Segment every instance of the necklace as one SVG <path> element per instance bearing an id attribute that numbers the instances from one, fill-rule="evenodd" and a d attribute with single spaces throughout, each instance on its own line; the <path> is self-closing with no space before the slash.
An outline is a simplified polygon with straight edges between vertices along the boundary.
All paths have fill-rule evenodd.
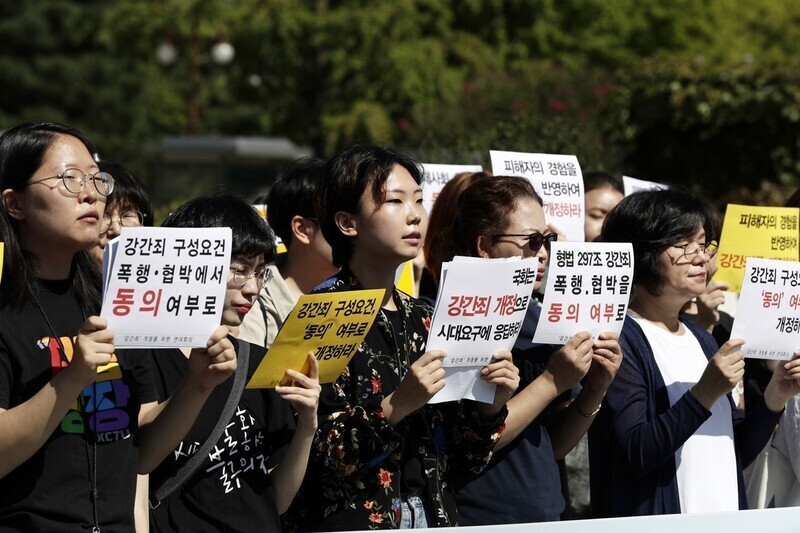
<path id="1" fill-rule="evenodd" d="M 97 441 L 96 436 L 92 437 L 91 449 L 88 441 L 89 437 L 88 426 L 87 428 L 87 437 L 84 441 L 88 465 L 90 486 L 91 488 L 90 498 L 92 502 L 93 520 L 93 525 L 91 529 L 92 533 L 100 533 L 97 505 L 98 498 L 97 477 Z M 57 344 L 59 354 L 62 364 L 69 364 L 69 360 L 67 356 L 63 343 L 56 333 L 54 328 L 38 299 L 35 291 L 31 291 L 35 303 L 50 331 L 52 338 Z M 92 383 L 93 391 L 92 397 L 95 402 L 96 395 L 96 381 Z M 86 320 L 86 314 L 81 301 L 79 303 L 84 320 Z"/>

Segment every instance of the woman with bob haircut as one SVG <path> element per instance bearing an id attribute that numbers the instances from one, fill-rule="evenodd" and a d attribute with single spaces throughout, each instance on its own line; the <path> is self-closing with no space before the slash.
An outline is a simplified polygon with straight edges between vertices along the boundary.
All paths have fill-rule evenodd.
<path id="1" fill-rule="evenodd" d="M 741 472 L 765 446 L 788 399 L 800 391 L 800 361 L 796 359 L 778 365 L 763 396 L 745 419 L 732 400 L 730 391 L 744 374 L 743 339 L 730 339 L 720 347 L 710 334 L 681 316 L 680 311 L 688 301 L 704 293 L 708 279 L 707 264 L 717 249 L 717 228 L 710 206 L 701 198 L 681 190 L 641 191 L 623 199 L 607 216 L 600 239 L 605 242 L 632 242 L 634 254 L 634 291 L 620 338 L 624 359 L 590 434 L 591 498 L 595 517 L 680 513 L 721 512 L 747 508 Z"/>
<path id="2" fill-rule="evenodd" d="M 96 165 L 93 143 L 77 130 L 57 123 L 23 124 L 10 128 L 0 135 L 0 237 L 6 249 L 0 296 L 0 529 L 31 531 L 132 531 L 136 473 L 147 473 L 169 453 L 189 427 L 213 388 L 235 370 L 233 347 L 220 328 L 210 336 L 207 349 L 193 349 L 189 371 L 178 392 L 161 406 L 156 406 L 154 384 L 149 366 L 140 358 L 115 356 L 113 333 L 99 315 L 101 300 L 99 275 L 88 252 L 97 242 L 106 201 L 114 187 L 114 178 Z"/>
<path id="3" fill-rule="evenodd" d="M 314 291 L 321 292 L 382 288 L 386 290 L 378 317 L 342 375 L 332 384 L 323 386 L 319 409 L 320 421 L 308 474 L 290 520 L 299 530 L 354 530 L 456 526 L 453 490 L 460 477 L 477 474 L 485 465 L 502 430 L 506 412 L 504 404 L 516 388 L 519 378 L 507 352 L 494 354 L 494 361 L 484 368 L 482 378 L 498 387 L 493 405 L 467 401 L 427 404 L 428 400 L 444 386 L 443 352 L 425 350 L 432 312 L 430 306 L 394 288 L 394 277 L 398 266 L 419 254 L 428 218 L 422 205 L 421 168 L 416 161 L 389 147 L 367 145 L 348 148 L 329 161 L 318 197 L 318 214 L 324 236 L 332 244 L 333 262 L 343 268 Z"/>

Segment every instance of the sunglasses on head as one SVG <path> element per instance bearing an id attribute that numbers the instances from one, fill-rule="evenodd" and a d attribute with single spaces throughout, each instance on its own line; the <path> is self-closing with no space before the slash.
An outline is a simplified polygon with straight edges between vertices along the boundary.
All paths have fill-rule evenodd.
<path id="1" fill-rule="evenodd" d="M 551 243 L 557 241 L 558 235 L 554 233 L 543 234 L 539 232 L 534 232 L 530 234 L 498 234 L 493 236 L 494 239 L 505 237 L 523 237 L 528 239 L 528 243 L 532 252 L 537 252 L 544 246 L 549 252 Z"/>

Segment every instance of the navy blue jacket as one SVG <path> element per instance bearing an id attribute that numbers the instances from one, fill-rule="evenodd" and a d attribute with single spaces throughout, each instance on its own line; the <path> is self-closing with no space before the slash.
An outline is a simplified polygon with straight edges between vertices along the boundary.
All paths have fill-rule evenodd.
<path id="1" fill-rule="evenodd" d="M 712 415 L 689 391 L 671 407 L 665 383 L 655 361 L 652 349 L 639 325 L 629 317 L 624 324 L 620 339 L 624 359 L 614 381 L 609 388 L 601 409 L 589 432 L 592 510 L 595 517 L 606 517 L 681 513 L 676 474 L 675 452 Z M 739 484 L 739 502 L 741 510 L 747 508 L 742 471 L 766 445 L 782 413 L 772 413 L 766 406 L 762 397 L 746 420 L 729 395 L 732 411 Z M 711 359 L 719 348 L 711 335 L 682 318 L 684 325 L 698 340 L 707 358 Z"/>

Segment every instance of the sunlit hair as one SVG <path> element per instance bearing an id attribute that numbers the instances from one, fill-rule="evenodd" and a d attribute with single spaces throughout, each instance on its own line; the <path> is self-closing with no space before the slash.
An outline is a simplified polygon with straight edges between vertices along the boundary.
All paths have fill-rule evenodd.
<path id="1" fill-rule="evenodd" d="M 488 238 L 503 233 L 512 222 L 511 215 L 523 200 L 533 200 L 542 206 L 542 201 L 528 179 L 514 176 L 488 176 L 481 178 L 464 190 L 458 199 L 458 212 L 448 233 L 449 237 L 445 242 L 446 249 L 442 255 L 443 261 L 450 261 L 455 255 L 480 256 L 477 245 L 478 237 L 482 236 Z"/>
<path id="2" fill-rule="evenodd" d="M 11 189 L 17 191 L 24 190 L 33 174 L 42 166 L 48 151 L 60 136 L 70 136 L 80 141 L 87 149 L 90 154 L 95 155 L 95 145 L 79 130 L 59 123 L 24 123 L 8 129 L 0 135 L 0 191 Z M 4 202 L 0 202 L 0 238 L 5 247 L 2 282 L 0 286 L 0 306 L 20 306 L 31 299 L 35 290 L 36 258 L 21 248 L 19 226 L 16 220 L 8 214 Z M 70 276 L 76 294 L 87 313 L 98 312 L 101 304 L 100 284 L 101 279 L 88 250 L 75 253 L 72 262 Z"/>
<path id="3" fill-rule="evenodd" d="M 663 190 L 650 190 L 637 192 L 623 199 L 606 217 L 600 237 L 600 242 L 629 242 L 633 244 L 634 262 L 634 284 L 641 286 L 654 295 L 660 295 L 664 280 L 658 268 L 659 255 L 668 247 L 692 238 L 701 228 L 705 230 L 706 242 L 718 240 L 720 228 L 719 218 L 706 200 L 694 194 L 674 188 Z"/>
<path id="4" fill-rule="evenodd" d="M 274 234 L 254 207 L 246 201 L 237 196 L 223 195 L 197 197 L 183 204 L 163 222 L 162 227 L 206 228 L 229 227 L 232 231 L 232 247 L 231 258 L 248 258 L 263 256 L 266 263 L 274 260 L 276 249 Z"/>
<path id="5" fill-rule="evenodd" d="M 307 157 L 295 161 L 288 166 L 272 187 L 267 198 L 267 217 L 270 226 L 281 239 L 287 248 L 291 247 L 293 237 L 291 225 L 293 217 L 300 216 L 307 218 L 315 218 L 315 199 L 316 191 L 324 175 L 325 165 L 324 161 L 315 158 Z"/>
<path id="6" fill-rule="evenodd" d="M 346 264 L 352 256 L 353 239 L 344 235 L 339 229 L 335 220 L 336 213 L 341 212 L 356 214 L 361 212 L 363 195 L 368 192 L 377 205 L 381 204 L 385 197 L 385 184 L 396 165 L 405 168 L 417 184 L 421 184 L 423 174 L 421 165 L 411 157 L 389 146 L 375 145 L 356 145 L 342 151 L 329 161 L 325 169 L 325 175 L 318 191 L 316 202 L 316 209 L 323 235 L 331 246 L 333 264 L 340 267 Z"/>
<path id="7" fill-rule="evenodd" d="M 458 211 L 458 201 L 463 191 L 480 179 L 490 175 L 483 172 L 464 172 L 456 175 L 444 185 L 429 215 L 428 228 L 423 246 L 423 250 L 427 267 L 437 284 L 439 283 L 441 264 L 445 261 L 444 256 L 450 248 L 447 241 L 451 239 L 449 234 Z"/>

